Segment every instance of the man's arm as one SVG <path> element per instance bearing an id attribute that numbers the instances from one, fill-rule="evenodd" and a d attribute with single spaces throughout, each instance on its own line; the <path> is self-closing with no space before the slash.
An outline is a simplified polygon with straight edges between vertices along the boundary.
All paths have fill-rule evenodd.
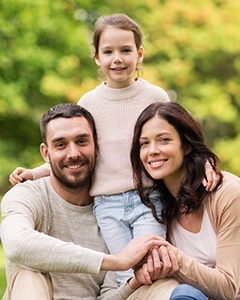
<path id="1" fill-rule="evenodd" d="M 40 180 L 37 185 L 33 182 L 28 182 L 18 185 L 10 190 L 3 198 L 2 203 L 2 240 L 6 256 L 9 260 L 18 265 L 46 272 L 81 273 L 88 273 L 97 274 L 101 270 L 126 270 L 136 265 L 152 247 L 167 243 L 162 238 L 155 236 L 144 237 L 135 239 L 117 255 L 111 255 L 85 248 L 70 242 L 63 241 L 48 235 L 49 226 L 51 226 L 51 220 L 48 220 L 53 213 L 46 199 L 49 197 L 49 190 L 44 191 L 40 187 L 44 184 L 44 180 Z"/>

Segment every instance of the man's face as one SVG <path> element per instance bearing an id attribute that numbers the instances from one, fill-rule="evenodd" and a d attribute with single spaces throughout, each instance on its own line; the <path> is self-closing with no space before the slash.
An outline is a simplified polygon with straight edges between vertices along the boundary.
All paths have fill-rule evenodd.
<path id="1" fill-rule="evenodd" d="M 60 185 L 65 188 L 74 189 L 82 189 L 90 185 L 91 176 L 95 163 L 96 150 L 93 137 L 92 130 L 87 121 L 84 117 L 80 116 L 81 117 L 65 118 L 58 118 L 53 120 L 48 123 L 46 136 L 47 146 L 43 144 L 41 146 L 41 152 L 46 161 L 50 163 L 52 172 L 52 179 L 55 184 Z"/>

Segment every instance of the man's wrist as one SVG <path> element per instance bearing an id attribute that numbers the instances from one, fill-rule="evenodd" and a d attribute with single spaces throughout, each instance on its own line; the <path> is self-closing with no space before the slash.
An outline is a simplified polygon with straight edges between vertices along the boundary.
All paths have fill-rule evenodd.
<path id="1" fill-rule="evenodd" d="M 123 267 L 125 266 L 124 265 L 116 255 L 109 254 L 105 254 L 102 262 L 101 269 L 101 270 L 106 271 L 124 271 L 128 269 Z"/>

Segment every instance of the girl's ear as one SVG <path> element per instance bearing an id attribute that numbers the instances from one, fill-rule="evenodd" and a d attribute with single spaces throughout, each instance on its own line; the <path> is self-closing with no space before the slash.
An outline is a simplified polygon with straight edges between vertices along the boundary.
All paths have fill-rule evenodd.
<path id="1" fill-rule="evenodd" d="M 142 63 L 142 62 L 144 58 L 144 51 L 142 46 L 140 46 L 138 50 L 138 57 L 137 61 L 138 63 Z"/>
<path id="2" fill-rule="evenodd" d="M 40 151 L 42 156 L 45 161 L 45 162 L 50 163 L 48 152 L 48 150 L 47 146 L 43 143 L 41 143 L 40 147 Z"/>
<path id="3" fill-rule="evenodd" d="M 97 55 L 95 55 L 95 63 L 98 64 L 96 65 L 100 67 L 101 65 L 99 58 L 99 56 Z"/>

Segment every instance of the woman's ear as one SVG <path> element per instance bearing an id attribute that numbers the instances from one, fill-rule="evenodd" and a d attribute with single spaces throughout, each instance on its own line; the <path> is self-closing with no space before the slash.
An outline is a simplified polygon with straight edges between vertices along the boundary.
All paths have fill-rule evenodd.
<path id="1" fill-rule="evenodd" d="M 185 149 L 184 154 L 187 155 L 192 151 L 191 147 L 190 146 L 186 146 Z"/>
<path id="2" fill-rule="evenodd" d="M 48 150 L 47 146 L 43 143 L 41 143 L 40 147 L 40 151 L 42 156 L 45 161 L 45 162 L 50 163 L 48 152 Z"/>

